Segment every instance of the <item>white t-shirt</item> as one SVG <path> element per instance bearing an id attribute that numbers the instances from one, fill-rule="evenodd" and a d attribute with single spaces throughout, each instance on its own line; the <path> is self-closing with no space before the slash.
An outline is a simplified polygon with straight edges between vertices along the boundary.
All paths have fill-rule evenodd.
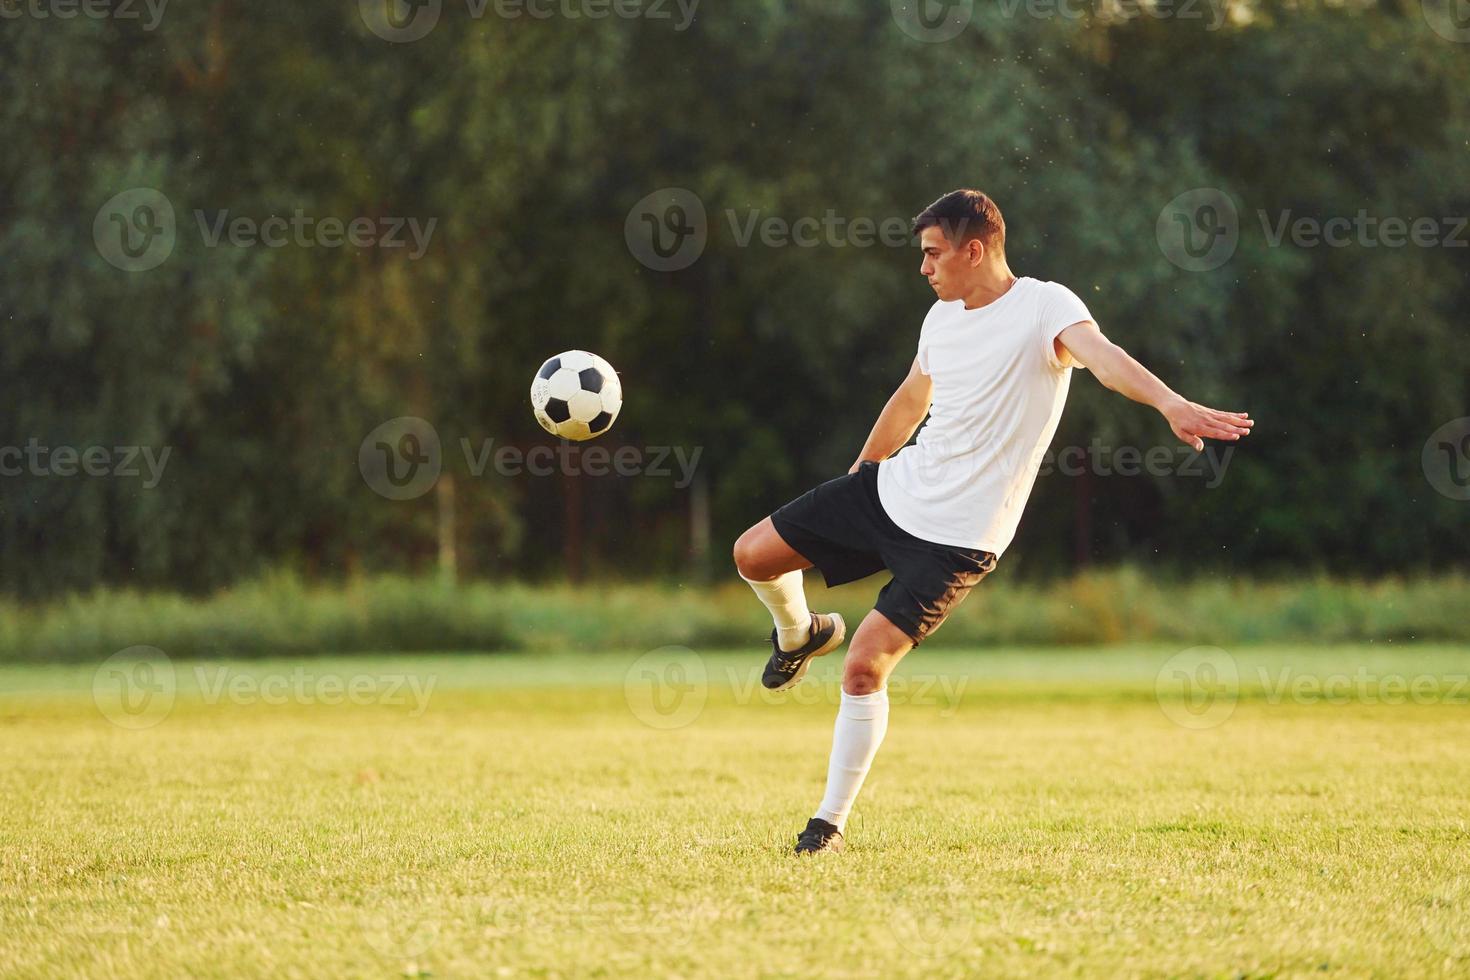
<path id="1" fill-rule="evenodd" d="M 918 347 L 918 365 L 933 381 L 931 412 L 917 439 L 878 467 L 878 492 L 885 511 L 900 528 L 926 541 L 988 551 L 999 556 L 1012 540 L 1044 454 L 1059 424 L 1072 372 L 1057 359 L 1053 341 L 1065 327 L 1093 319 L 1084 303 L 1065 286 L 1022 276 L 1003 295 L 986 306 L 966 311 L 963 301 L 936 302 L 923 322 Z"/>

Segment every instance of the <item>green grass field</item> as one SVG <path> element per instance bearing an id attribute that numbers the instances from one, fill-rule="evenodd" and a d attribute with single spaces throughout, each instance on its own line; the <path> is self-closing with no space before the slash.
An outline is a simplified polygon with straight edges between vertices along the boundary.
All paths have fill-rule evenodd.
<path id="1" fill-rule="evenodd" d="M 1176 648 L 1004 652 L 920 651 L 899 668 L 889 734 L 850 826 L 846 853 L 796 860 L 788 847 L 820 795 L 836 696 L 835 661 L 824 662 L 795 693 L 769 696 L 756 685 L 761 652 L 409 657 L 0 668 L 0 973 L 9 976 L 846 976 L 1470 976 L 1470 651 L 1463 647 L 1378 646 L 1301 649 L 1270 646 L 1178 657 Z"/>

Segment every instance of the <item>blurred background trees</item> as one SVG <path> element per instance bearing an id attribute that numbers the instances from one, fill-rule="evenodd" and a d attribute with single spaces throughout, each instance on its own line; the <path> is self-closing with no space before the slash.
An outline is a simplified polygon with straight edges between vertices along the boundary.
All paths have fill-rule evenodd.
<path id="1" fill-rule="evenodd" d="M 393 502 L 372 491 L 357 468 L 359 445 L 385 419 L 418 415 L 435 425 L 454 492 L 459 571 L 473 577 L 598 575 L 695 577 L 723 567 L 738 531 L 814 483 L 844 471 L 911 357 L 930 294 L 911 246 L 740 244 L 748 218 L 904 219 L 955 186 L 985 188 L 1006 211 L 1014 269 L 1071 285 L 1109 333 L 1190 398 L 1254 413 L 1259 424 L 1218 487 L 1175 476 L 1044 475 L 1007 564 L 1041 577 L 1093 560 L 1201 570 L 1375 573 L 1464 566 L 1468 505 L 1437 494 L 1421 472 L 1420 449 L 1440 424 L 1470 413 L 1470 248 L 1271 245 L 1266 229 L 1280 217 L 1470 215 L 1470 48 L 1435 34 L 1415 4 L 1263 4 L 1210 30 L 1211 19 L 1028 17 L 1025 6 L 981 4 L 959 38 L 925 44 L 898 30 L 887 6 L 783 1 L 702 6 L 686 31 L 673 20 L 476 17 L 449 1 L 436 28 L 416 43 L 389 43 L 370 31 L 357 5 L 204 0 L 168 7 L 156 31 L 116 19 L 13 17 L 0 29 L 0 326 L 0 445 L 171 447 L 163 481 L 22 473 L 0 477 L 0 591 L 37 597 L 110 584 L 203 591 L 284 567 L 312 578 L 433 569 L 439 554 L 439 493 Z M 599 351 L 621 370 L 628 403 L 607 445 L 703 447 L 696 480 L 474 474 L 461 446 L 545 444 L 526 403 L 530 377 L 547 356 L 574 346 Z M 438 221 L 428 249 L 210 246 L 197 225 L 222 211 L 260 221 L 272 215 Z M 103 202 L 136 186 L 160 190 L 177 211 L 177 245 L 159 268 L 130 274 L 106 262 L 92 240 Z M 630 207 L 666 186 L 694 191 L 708 210 L 708 247 L 689 268 L 661 273 L 642 266 L 623 238 Z M 1239 248 L 1219 269 L 1189 272 L 1168 262 L 1154 234 L 1164 204 L 1195 187 L 1220 188 L 1239 209 Z M 1163 421 L 1078 375 L 1056 445 L 1172 446 Z"/>

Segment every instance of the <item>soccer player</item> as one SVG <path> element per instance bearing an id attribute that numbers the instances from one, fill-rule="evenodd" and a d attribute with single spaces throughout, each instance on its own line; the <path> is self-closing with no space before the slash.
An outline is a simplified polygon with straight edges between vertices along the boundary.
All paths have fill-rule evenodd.
<path id="1" fill-rule="evenodd" d="M 920 269 L 938 298 L 924 319 L 911 369 L 879 416 L 848 475 L 823 483 L 747 530 L 733 546 L 736 568 L 773 615 L 772 652 L 762 678 L 767 689 L 786 690 L 799 682 L 813 660 L 840 647 L 846 626 L 839 615 L 809 612 L 801 571 L 815 565 L 831 588 L 886 569 L 893 574 L 855 634 L 847 652 L 824 798 L 795 844 L 797 854 L 841 850 L 843 827 L 888 727 L 887 678 L 901 658 L 933 631 L 996 564 L 1012 538 L 1063 409 L 1073 367 L 1086 367 L 1105 386 L 1159 411 L 1177 437 L 1199 452 L 1206 438 L 1234 441 L 1249 433 L 1254 422 L 1246 415 L 1207 408 L 1181 397 L 1103 334 L 1082 301 L 1063 285 L 1014 275 L 1006 260 L 1004 219 L 994 201 L 977 190 L 957 190 L 940 198 L 913 219 L 924 257 Z M 927 414 L 927 422 L 912 445 L 905 445 Z"/>

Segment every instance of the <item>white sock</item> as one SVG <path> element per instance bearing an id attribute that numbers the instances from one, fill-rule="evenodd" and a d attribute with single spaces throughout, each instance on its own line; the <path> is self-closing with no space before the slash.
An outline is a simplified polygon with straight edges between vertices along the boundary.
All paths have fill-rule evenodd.
<path id="1" fill-rule="evenodd" d="M 770 581 L 757 581 L 745 579 L 771 613 L 778 633 L 778 643 L 783 650 L 794 650 L 806 643 L 810 635 L 811 618 L 803 588 L 803 573 L 794 569 Z"/>
<path id="2" fill-rule="evenodd" d="M 835 726 L 825 796 L 815 816 L 842 829 L 886 732 L 889 712 L 889 702 L 886 688 L 866 695 L 856 696 L 843 692 Z"/>

